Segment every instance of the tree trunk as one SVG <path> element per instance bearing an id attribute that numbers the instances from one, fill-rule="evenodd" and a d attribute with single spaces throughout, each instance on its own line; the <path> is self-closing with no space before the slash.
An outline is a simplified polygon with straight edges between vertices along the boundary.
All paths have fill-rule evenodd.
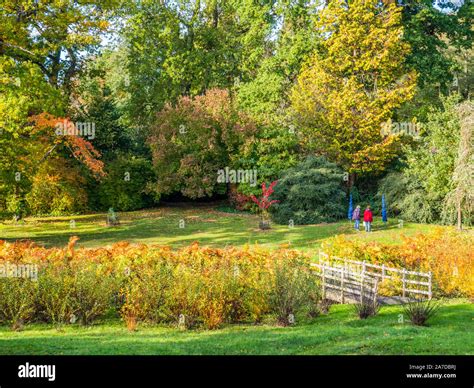
<path id="1" fill-rule="evenodd" d="M 461 204 L 460 201 L 457 205 L 457 228 L 458 230 L 462 230 L 462 217 Z"/>
<path id="2" fill-rule="evenodd" d="M 356 178 L 356 172 L 355 174 L 354 172 L 349 174 L 349 178 L 347 184 L 348 188 L 348 192 L 350 192 L 352 188 L 355 184 Z"/>
<path id="3" fill-rule="evenodd" d="M 213 28 L 217 28 L 218 27 L 219 17 L 219 13 L 217 1 L 216 3 L 213 10 Z"/>

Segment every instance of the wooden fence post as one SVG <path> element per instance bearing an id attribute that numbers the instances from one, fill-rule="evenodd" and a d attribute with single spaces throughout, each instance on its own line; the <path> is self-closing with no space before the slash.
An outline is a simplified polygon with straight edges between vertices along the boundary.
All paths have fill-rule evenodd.
<path id="1" fill-rule="evenodd" d="M 341 268 L 341 293 L 340 300 L 341 298 L 341 303 L 344 304 L 344 281 L 345 269 L 343 268 Z"/>
<path id="2" fill-rule="evenodd" d="M 360 295 L 360 303 L 363 303 L 364 285 L 364 282 L 365 272 L 362 272 L 361 278 Z"/>
<path id="3" fill-rule="evenodd" d="M 385 276 L 385 264 L 382 264 L 382 281 L 384 280 Z"/>
<path id="4" fill-rule="evenodd" d="M 432 298 L 432 275 L 431 270 L 428 274 L 428 295 L 430 301 Z"/>
<path id="5" fill-rule="evenodd" d="M 404 299 L 406 295 L 406 269 L 404 268 L 402 272 L 402 293 Z"/>
<path id="6" fill-rule="evenodd" d="M 323 262 L 322 267 L 322 281 L 323 285 L 322 290 L 322 296 L 324 300 L 326 298 L 325 281 L 325 265 Z"/>
<path id="7" fill-rule="evenodd" d="M 378 279 L 375 279 L 374 287 L 373 292 L 373 301 L 374 305 L 375 305 L 377 301 L 378 287 Z"/>

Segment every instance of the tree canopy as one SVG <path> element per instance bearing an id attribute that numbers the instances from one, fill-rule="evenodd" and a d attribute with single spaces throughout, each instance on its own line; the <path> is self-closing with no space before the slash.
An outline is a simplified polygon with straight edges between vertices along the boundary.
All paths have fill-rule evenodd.
<path id="1" fill-rule="evenodd" d="M 312 160 L 324 160 L 321 166 L 343 172 L 345 189 L 368 203 L 386 192 L 390 210 L 416 214 L 413 219 L 435 222 L 454 222 L 460 208 L 463 222 L 469 222 L 470 182 L 462 171 L 470 168 L 471 140 L 459 113 L 471 106 L 473 85 L 473 3 L 469 1 L 427 0 L 336 0 L 316 2 L 311 0 L 137 0 L 0 0 L 0 214 L 59 214 L 109 209 L 128 210 L 157 205 L 160 200 L 181 196 L 194 200 L 228 195 L 249 202 L 240 208 L 252 208 L 251 197 L 259 193 L 259 187 L 294 171 Z M 224 169 L 255 173 L 259 182 L 218 182 L 218 172 Z M 391 128 L 405 128 L 413 124 L 423 130 L 415 136 Z M 310 214 L 321 214 L 329 209 L 314 201 Z M 290 178 L 285 180 L 288 191 L 305 189 Z M 297 209 L 279 202 L 280 209 Z M 85 134 L 79 128 L 93 129 L 93 133 Z"/>

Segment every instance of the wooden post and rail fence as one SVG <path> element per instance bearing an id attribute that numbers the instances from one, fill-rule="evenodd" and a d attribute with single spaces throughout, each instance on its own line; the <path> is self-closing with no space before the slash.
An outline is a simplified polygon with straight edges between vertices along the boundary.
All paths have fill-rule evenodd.
<path id="1" fill-rule="evenodd" d="M 409 271 L 405 269 L 395 268 L 359 261 L 330 256 L 326 253 L 319 251 L 319 262 L 310 264 L 315 270 L 316 275 L 321 278 L 323 297 L 329 296 L 341 303 L 361 300 L 366 296 L 370 298 L 377 298 L 378 290 L 381 282 L 387 279 L 396 282 L 401 282 L 401 286 L 398 291 L 403 299 L 415 296 L 417 298 L 424 297 L 430 299 L 432 298 L 432 276 L 431 272 L 425 272 Z"/>

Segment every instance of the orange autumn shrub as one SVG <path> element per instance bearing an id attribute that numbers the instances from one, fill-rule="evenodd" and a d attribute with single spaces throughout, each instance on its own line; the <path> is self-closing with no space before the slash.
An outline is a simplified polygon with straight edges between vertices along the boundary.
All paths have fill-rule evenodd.
<path id="1" fill-rule="evenodd" d="M 408 266 L 414 267 L 418 266 L 425 271 L 431 271 L 436 284 L 441 292 L 446 295 L 462 295 L 474 297 L 474 237 L 472 233 L 468 232 L 447 232 L 440 229 L 428 235 L 419 235 L 405 239 L 400 251 L 400 259 Z"/>
<path id="2" fill-rule="evenodd" d="M 201 247 L 198 243 L 176 250 L 169 247 L 121 242 L 104 248 L 92 249 L 78 248 L 74 245 L 78 239 L 72 237 L 67 247 L 47 249 L 26 241 L 11 243 L 0 241 L 0 263 L 12 262 L 37 265 L 40 288 L 35 310 L 30 319 L 46 320 L 60 325 L 77 321 L 90 324 L 111 309 L 121 316 L 129 329 L 133 331 L 140 322 L 178 325 L 186 327 L 203 326 L 209 329 L 216 329 L 226 323 L 258 322 L 267 314 L 278 314 L 279 306 L 274 303 L 275 295 L 294 304 L 287 310 L 295 314 L 302 313 L 305 309 L 314 311 L 318 293 L 307 293 L 308 283 L 302 291 L 299 280 L 287 289 L 281 289 L 275 279 L 286 271 L 292 274 L 286 278 L 295 278 L 294 273 L 302 273 L 298 280 L 309 272 L 309 257 L 297 251 L 283 249 L 274 252 L 255 247 L 238 248 L 230 247 L 223 249 Z"/>
<path id="3" fill-rule="evenodd" d="M 432 272 L 434 287 L 434 292 L 441 296 L 461 296 L 474 297 L 474 236 L 470 230 L 461 232 L 440 228 L 425 234 L 421 233 L 411 237 L 403 237 L 402 243 L 397 245 L 363 241 L 342 236 L 337 236 L 326 241 L 321 249 L 328 254 L 348 259 L 371 262 L 379 265 L 383 264 L 397 268 L 403 267 L 409 270 L 428 272 Z"/>

